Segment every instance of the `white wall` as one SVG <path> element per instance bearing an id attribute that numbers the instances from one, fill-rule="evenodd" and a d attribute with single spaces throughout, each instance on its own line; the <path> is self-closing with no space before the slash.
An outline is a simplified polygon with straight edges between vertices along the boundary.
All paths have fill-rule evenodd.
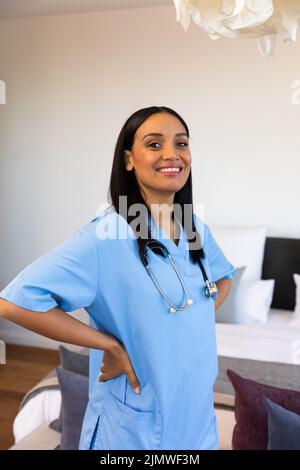
<path id="1" fill-rule="evenodd" d="M 0 275 L 0 290 L 30 262 L 71 235 L 74 230 L 94 217 L 98 205 L 106 201 L 114 147 L 120 129 L 127 117 L 137 109 L 152 105 L 165 105 L 176 109 L 186 120 L 190 128 L 193 165 L 194 203 L 204 205 L 206 223 L 214 225 L 239 225 L 268 224 L 268 236 L 300 237 L 299 199 L 300 105 L 291 104 L 292 82 L 300 78 L 300 42 L 286 46 L 278 39 L 275 57 L 266 59 L 261 56 L 254 40 L 212 40 L 193 22 L 187 33 L 176 20 L 175 7 L 159 7 L 67 15 L 0 20 L 0 79 L 7 83 L 7 105 L 0 105 L 0 208 L 1 212 Z M 55 347 L 57 343 L 3 320 L 0 331 L 3 338 L 11 342 Z M 86 312 L 78 312 L 81 319 L 87 320 Z"/>

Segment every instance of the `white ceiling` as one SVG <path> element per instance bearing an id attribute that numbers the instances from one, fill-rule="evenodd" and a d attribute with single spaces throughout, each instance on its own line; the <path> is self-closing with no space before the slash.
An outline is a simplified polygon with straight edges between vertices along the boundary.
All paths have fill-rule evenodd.
<path id="1" fill-rule="evenodd" d="M 0 18 L 6 18 L 22 16 L 29 16 L 55 14 L 71 13 L 80 12 L 93 11 L 110 10 L 140 7 L 147 7 L 165 5 L 174 5 L 173 0 L 0 0 Z"/>

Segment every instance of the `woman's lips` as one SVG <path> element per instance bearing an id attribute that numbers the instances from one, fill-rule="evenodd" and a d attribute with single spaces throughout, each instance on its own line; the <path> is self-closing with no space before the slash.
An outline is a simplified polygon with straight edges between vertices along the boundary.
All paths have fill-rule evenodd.
<path id="1" fill-rule="evenodd" d="M 180 174 L 182 169 L 183 168 L 175 167 L 174 168 L 170 167 L 169 168 L 165 167 L 167 168 L 158 169 L 156 170 L 160 173 L 166 176 L 176 176 Z"/>

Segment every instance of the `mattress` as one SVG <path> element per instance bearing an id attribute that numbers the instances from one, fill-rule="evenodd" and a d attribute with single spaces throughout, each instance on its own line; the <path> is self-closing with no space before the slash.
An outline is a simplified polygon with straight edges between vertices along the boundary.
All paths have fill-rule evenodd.
<path id="1" fill-rule="evenodd" d="M 295 321 L 294 313 L 288 310 L 270 309 L 268 315 L 267 323 L 232 324 L 216 323 L 216 333 L 219 371 L 214 390 L 219 393 L 234 394 L 234 390 L 227 376 L 227 370 L 231 369 L 245 378 L 276 387 L 300 391 L 300 321 Z"/>
<path id="2" fill-rule="evenodd" d="M 268 319 L 266 323 L 230 324 L 220 323 L 216 322 L 217 347 L 218 355 L 223 357 L 244 358 L 260 361 L 276 362 L 288 364 L 300 364 L 300 322 L 292 324 L 292 320 L 294 320 L 294 313 L 288 310 L 270 309 L 268 315 Z"/>

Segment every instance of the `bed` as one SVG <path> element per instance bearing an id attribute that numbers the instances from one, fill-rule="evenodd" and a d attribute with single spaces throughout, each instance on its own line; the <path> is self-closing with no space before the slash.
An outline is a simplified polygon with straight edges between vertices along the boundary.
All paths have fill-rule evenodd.
<path id="1" fill-rule="evenodd" d="M 266 323 L 240 324 L 226 324 L 216 322 L 216 329 L 219 371 L 214 390 L 216 412 L 219 436 L 219 449 L 231 449 L 231 436 L 235 424 L 234 407 L 234 392 L 226 373 L 227 369 L 232 369 L 243 376 L 260 382 L 279 387 L 300 390 L 300 322 L 292 325 L 295 303 L 295 287 L 292 276 L 293 273 L 300 273 L 300 239 L 266 237 L 263 256 L 262 279 L 275 279 L 274 294 Z M 59 433 L 49 429 L 48 424 L 59 416 L 61 400 L 61 396 L 55 370 L 53 370 L 33 389 L 26 394 L 14 422 L 15 445 L 10 449 L 37 448 L 55 448 L 55 444 L 59 443 Z M 44 438 L 49 431 L 49 439 Z"/>
<path id="2" fill-rule="evenodd" d="M 233 389 L 226 375 L 226 371 L 229 367 L 249 379 L 279 387 L 300 390 L 300 322 L 294 322 L 294 314 L 296 291 L 292 273 L 300 273 L 300 239 L 266 237 L 262 269 L 262 279 L 275 279 L 275 284 L 271 307 L 268 313 L 267 323 L 239 324 L 230 324 L 216 323 L 217 344 L 219 363 L 219 375 L 214 388 L 221 393 L 233 393 Z"/>
<path id="3" fill-rule="evenodd" d="M 300 390 L 300 326 L 290 326 L 293 315 L 291 311 L 271 308 L 269 312 L 267 323 L 261 324 L 234 325 L 226 324 L 216 324 L 219 365 L 219 375 L 215 387 L 218 392 L 232 394 L 233 389 L 226 375 L 226 369 L 231 368 L 241 375 L 260 382 L 279 387 Z"/>

